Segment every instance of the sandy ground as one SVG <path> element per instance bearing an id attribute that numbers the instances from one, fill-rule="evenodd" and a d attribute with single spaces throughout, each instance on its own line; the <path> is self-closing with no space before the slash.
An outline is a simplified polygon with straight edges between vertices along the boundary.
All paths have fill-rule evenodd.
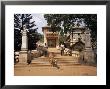
<path id="1" fill-rule="evenodd" d="M 45 67 L 47 66 L 43 67 L 31 67 L 31 65 L 27 65 L 27 66 L 19 68 L 15 68 L 14 72 L 15 74 L 15 76 L 96 76 L 97 74 L 96 67 L 90 66 L 79 65 L 69 66 L 60 66 L 60 69 L 55 68 L 57 67 L 50 67 L 52 66 L 48 67 L 50 66 Z"/>
<path id="2" fill-rule="evenodd" d="M 75 64 L 71 64 L 71 60 L 73 60 L 73 57 L 69 56 L 58 56 L 61 54 L 56 54 L 58 55 L 55 57 L 62 62 L 58 64 L 61 64 L 59 65 L 60 69 L 55 68 L 57 67 L 52 67 L 52 66 L 48 64 L 47 60 L 43 57 L 42 57 L 38 60 L 34 60 L 32 64 L 29 65 L 25 64 L 18 64 L 14 66 L 14 75 L 17 76 L 96 76 L 97 74 L 97 67 L 85 65 Z M 59 52 L 55 49 L 49 49 L 49 51 L 54 51 L 54 52 L 56 51 L 57 53 Z M 39 64 L 43 62 L 45 61 L 45 63 L 43 64 Z M 66 63 L 68 65 L 65 65 Z M 62 65 L 63 63 L 64 65 Z"/>

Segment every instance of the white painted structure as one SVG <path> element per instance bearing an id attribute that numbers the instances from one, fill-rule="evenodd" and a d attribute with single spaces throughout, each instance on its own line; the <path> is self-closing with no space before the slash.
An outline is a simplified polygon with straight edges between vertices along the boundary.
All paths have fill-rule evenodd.
<path id="1" fill-rule="evenodd" d="M 19 58 L 19 62 L 22 63 L 27 63 L 27 58 L 28 44 L 28 40 L 27 33 L 28 29 L 27 31 L 25 24 L 23 27 L 22 34 L 22 42 L 20 54 Z"/>

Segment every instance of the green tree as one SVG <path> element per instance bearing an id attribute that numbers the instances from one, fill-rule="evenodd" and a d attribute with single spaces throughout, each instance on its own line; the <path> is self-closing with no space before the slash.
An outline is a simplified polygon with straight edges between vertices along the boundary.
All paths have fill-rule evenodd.
<path id="1" fill-rule="evenodd" d="M 92 45 L 96 44 L 97 40 L 97 15 L 95 14 L 45 14 L 44 17 L 47 21 L 48 25 L 50 25 L 52 27 L 52 31 L 55 32 L 55 31 L 59 31 L 61 35 L 68 32 L 72 32 L 72 28 L 75 24 L 77 21 L 78 25 L 83 24 L 87 27 L 91 29 L 92 44 L 94 44 Z M 96 48 L 96 45 L 95 46 Z"/>
<path id="2" fill-rule="evenodd" d="M 14 14 L 14 49 L 16 50 L 20 50 L 21 48 L 21 40 L 22 42 L 21 30 L 23 30 L 23 25 L 27 25 L 26 26 L 28 30 L 28 49 L 32 49 L 31 50 L 36 48 L 36 43 L 39 39 L 37 29 L 39 28 L 36 28 L 35 21 L 31 21 L 32 17 L 32 15 L 30 14 Z"/>
<path id="3" fill-rule="evenodd" d="M 20 30 L 21 26 L 20 22 L 21 24 L 20 18 L 20 14 L 14 14 L 14 50 L 17 51 L 15 50 L 20 50 L 21 48 L 21 38 L 22 40 L 21 33 L 21 28 Z"/>
<path id="4" fill-rule="evenodd" d="M 38 33 L 39 39 L 39 40 L 42 44 L 44 41 L 44 35 L 40 33 Z"/>

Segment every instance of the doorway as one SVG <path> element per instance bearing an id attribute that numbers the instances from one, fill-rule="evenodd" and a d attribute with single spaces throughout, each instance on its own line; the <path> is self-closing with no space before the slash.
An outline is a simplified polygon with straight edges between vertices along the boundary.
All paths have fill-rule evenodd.
<path id="1" fill-rule="evenodd" d="M 49 39 L 47 40 L 48 46 L 49 47 L 56 47 L 56 39 Z"/>

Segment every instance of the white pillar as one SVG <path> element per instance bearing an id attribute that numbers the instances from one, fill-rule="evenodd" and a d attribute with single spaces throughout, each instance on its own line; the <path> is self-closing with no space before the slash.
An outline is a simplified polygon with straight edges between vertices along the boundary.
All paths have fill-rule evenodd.
<path id="1" fill-rule="evenodd" d="M 91 37 L 90 31 L 87 31 L 85 34 L 85 48 L 92 48 L 91 45 L 91 39 L 90 35 Z"/>
<path id="2" fill-rule="evenodd" d="M 91 37 L 90 30 L 89 29 L 85 31 L 85 49 L 84 56 L 84 60 L 89 63 L 93 63 L 94 61 L 94 53 L 92 49 L 91 41 Z"/>
<path id="3" fill-rule="evenodd" d="M 45 28 L 44 30 L 44 45 L 46 43 L 47 44 L 46 32 Z"/>
<path id="4" fill-rule="evenodd" d="M 21 50 L 23 51 L 27 51 L 28 49 L 28 41 L 27 34 L 27 30 L 23 30 L 22 35 L 22 43 Z"/>
<path id="5" fill-rule="evenodd" d="M 22 42 L 20 54 L 19 58 L 19 62 L 22 63 L 27 63 L 27 54 L 28 48 L 28 44 L 27 31 L 25 24 L 23 27 L 22 34 Z"/>

